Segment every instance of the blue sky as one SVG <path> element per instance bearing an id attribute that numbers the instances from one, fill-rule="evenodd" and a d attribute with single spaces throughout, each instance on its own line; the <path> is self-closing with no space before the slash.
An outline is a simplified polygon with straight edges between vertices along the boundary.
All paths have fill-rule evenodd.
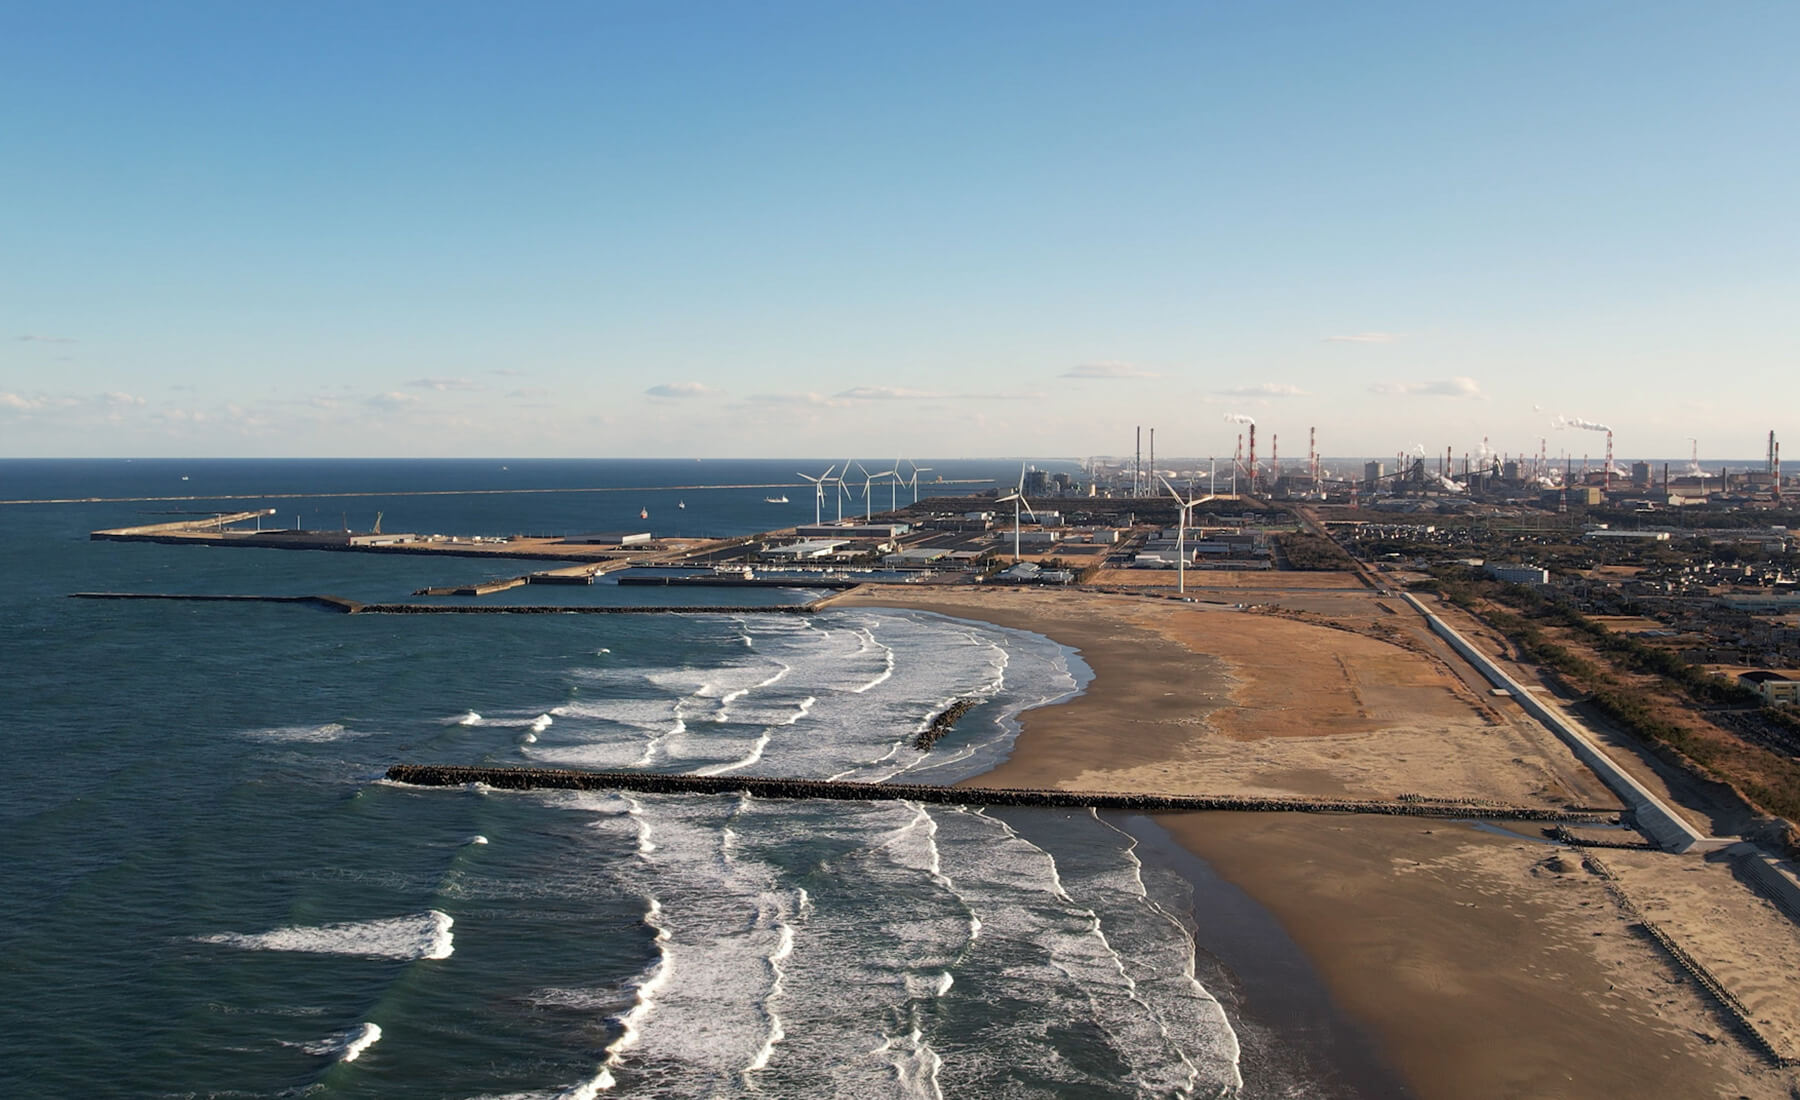
<path id="1" fill-rule="evenodd" d="M 67 3 L 0 4 L 0 455 L 811 455 L 861 452 L 951 456 L 1124 454 L 1138 424 L 1157 427 L 1160 454 L 1229 454 L 1242 413 L 1298 456 L 1313 425 L 1325 453 L 1382 455 L 1411 447 L 1601 453 L 1604 441 L 1557 418 L 1612 425 L 1620 456 L 1759 455 L 1768 429 L 1800 440 L 1800 65 L 1800 5 L 1769 3 L 604 3 Z"/>

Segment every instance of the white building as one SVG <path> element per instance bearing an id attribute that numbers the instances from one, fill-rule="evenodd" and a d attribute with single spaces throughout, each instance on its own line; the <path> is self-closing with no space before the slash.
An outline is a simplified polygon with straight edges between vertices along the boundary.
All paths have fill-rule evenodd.
<path id="1" fill-rule="evenodd" d="M 1771 703 L 1800 704 L 1800 679 L 1795 679 L 1796 673 L 1762 670 L 1756 670 L 1738 675 L 1739 683 L 1755 690 Z"/>
<path id="2" fill-rule="evenodd" d="M 842 547 L 848 545 L 847 540 L 808 540 L 767 549 L 764 553 L 769 557 L 796 560 L 817 560 L 831 557 Z"/>
<path id="3" fill-rule="evenodd" d="M 1489 576 L 1506 583 L 1540 585 L 1549 584 L 1549 574 L 1544 568 L 1517 564 L 1494 563 L 1484 566 Z"/>

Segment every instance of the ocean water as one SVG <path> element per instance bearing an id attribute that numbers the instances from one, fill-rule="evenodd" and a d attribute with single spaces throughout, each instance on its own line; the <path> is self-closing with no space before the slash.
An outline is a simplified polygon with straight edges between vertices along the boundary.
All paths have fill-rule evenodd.
<path id="1" fill-rule="evenodd" d="M 342 595 L 396 601 L 420 586 L 508 572 L 506 562 L 93 543 L 86 532 L 212 506 L 209 500 L 118 502 L 126 497 L 257 497 L 313 527 L 366 526 L 382 511 L 385 529 L 480 534 L 632 528 L 727 536 L 811 518 L 811 497 L 771 506 L 761 488 L 820 463 L 446 462 L 0 462 L 0 499 L 108 498 L 108 503 L 0 504 L 0 719 L 10 772 L 0 816 L 10 848 L 0 895 L 0 1073 L 6 1096 L 873 1097 L 1233 1095 L 1244 1080 L 1234 1024 L 1194 970 L 1204 905 L 1142 862 L 1137 838 L 1119 821 L 1085 813 L 693 796 L 405 789 L 380 778 L 392 762 L 490 763 L 947 783 L 983 772 L 1008 753 L 1020 712 L 1078 692 L 1089 674 L 1076 656 L 1044 637 L 924 614 L 851 608 L 807 616 L 341 616 L 297 606 L 68 600 L 85 590 Z M 932 715 L 963 695 L 983 701 L 928 753 L 910 746 Z M 661 588 L 560 590 L 569 600 L 671 602 Z M 712 589 L 707 599 L 748 605 L 805 598 L 801 592 Z M 1016 478 L 1016 466 L 936 463 L 945 477 Z M 492 488 L 581 490 L 512 495 Z"/>

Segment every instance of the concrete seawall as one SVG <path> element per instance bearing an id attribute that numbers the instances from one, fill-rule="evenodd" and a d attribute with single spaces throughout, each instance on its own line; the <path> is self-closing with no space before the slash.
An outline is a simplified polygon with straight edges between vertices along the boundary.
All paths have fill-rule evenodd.
<path id="1" fill-rule="evenodd" d="M 1709 839 L 1620 767 L 1584 733 L 1539 700 L 1454 629 L 1428 610 L 1420 600 L 1408 593 L 1400 596 L 1422 615 L 1434 631 L 1496 687 L 1507 690 L 1523 709 L 1560 739 L 1626 804 L 1637 828 L 1658 845 L 1669 851 L 1681 852 Z"/>
<path id="2" fill-rule="evenodd" d="M 1374 801 L 1202 796 L 850 782 L 787 778 L 682 775 L 638 772 L 594 772 L 577 770 L 401 764 L 388 768 L 387 780 L 415 786 L 451 787 L 478 784 L 505 790 L 559 789 L 711 794 L 746 792 L 761 798 L 860 801 L 907 800 L 935 804 L 1113 809 L 1154 813 L 1211 810 L 1282 812 L 1330 812 L 1455 819 L 1481 819 L 1582 823 L 1615 821 L 1616 814 L 1593 810 L 1555 810 L 1515 806 L 1464 799 Z"/>

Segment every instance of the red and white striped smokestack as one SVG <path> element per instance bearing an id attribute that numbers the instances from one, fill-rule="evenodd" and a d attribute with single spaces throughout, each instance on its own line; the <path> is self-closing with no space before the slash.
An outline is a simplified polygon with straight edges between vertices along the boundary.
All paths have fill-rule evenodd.
<path id="1" fill-rule="evenodd" d="M 1271 466 L 1271 480 L 1277 480 L 1281 477 L 1278 455 L 1278 434 L 1272 434 L 1270 454 Z"/>

